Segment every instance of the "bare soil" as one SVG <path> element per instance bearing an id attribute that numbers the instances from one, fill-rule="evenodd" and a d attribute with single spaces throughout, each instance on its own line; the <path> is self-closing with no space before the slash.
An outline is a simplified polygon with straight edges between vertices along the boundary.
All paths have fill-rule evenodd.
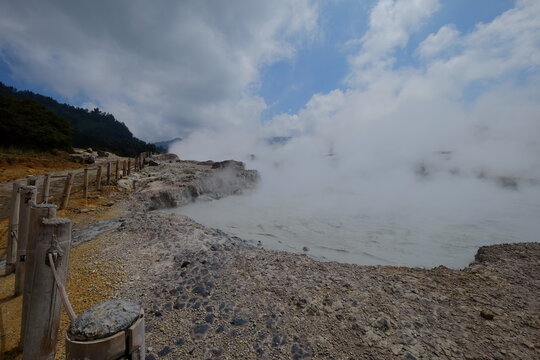
<path id="1" fill-rule="evenodd" d="M 84 165 L 69 160 L 67 154 L 54 155 L 49 153 L 37 153 L 33 154 L 0 152 L 0 183 L 4 183 L 12 180 L 24 178 L 28 176 L 34 176 L 41 175 L 57 171 L 64 170 L 75 169 L 83 167 Z"/>

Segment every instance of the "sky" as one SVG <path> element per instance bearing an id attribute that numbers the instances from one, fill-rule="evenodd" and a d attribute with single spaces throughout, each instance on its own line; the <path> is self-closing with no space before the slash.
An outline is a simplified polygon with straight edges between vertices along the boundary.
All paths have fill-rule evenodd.
<path id="1" fill-rule="evenodd" d="M 397 103 L 398 98 L 383 98 L 417 84 L 418 93 L 440 85 L 441 97 L 463 96 L 464 103 L 473 103 L 483 94 L 505 82 L 507 86 L 530 86 L 537 90 L 531 79 L 538 77 L 539 27 L 540 17 L 538 1 L 530 0 L 400 0 L 356 1 L 352 0 L 200 1 L 162 1 L 156 4 L 140 0 L 76 2 L 65 0 L 50 1 L 23 0 L 0 2 L 0 81 L 18 88 L 32 90 L 71 104 L 89 108 L 98 107 L 125 123 L 136 136 L 148 141 L 166 140 L 206 131 L 220 132 L 233 129 L 261 137 L 298 135 L 323 130 L 319 124 L 324 117 L 353 110 L 353 103 L 371 102 L 380 90 L 384 93 L 368 112 L 376 117 L 377 108 Z"/>
<path id="2" fill-rule="evenodd" d="M 439 259 L 427 250 L 433 245 L 441 258 L 463 245 L 471 254 L 482 244 L 505 241 L 535 241 L 539 232 L 540 185 L 540 0 L 228 0 L 144 1 L 9 0 L 0 2 L 0 81 L 21 89 L 29 89 L 77 106 L 104 110 L 126 124 L 137 137 L 150 142 L 183 137 L 168 149 L 182 159 L 205 160 L 239 159 L 262 175 L 255 194 L 219 212 L 234 221 L 261 214 L 254 224 L 273 223 L 272 212 L 294 220 L 321 223 L 330 218 L 349 219 L 353 233 L 366 240 L 370 222 L 376 237 L 390 228 L 390 250 L 400 238 L 421 239 L 411 253 L 413 258 Z M 290 139 L 286 143 L 272 144 L 268 140 L 277 136 Z M 332 234 L 322 241 L 339 241 Z M 341 249 L 349 239 L 334 246 Z M 423 264 L 413 259 L 407 264 Z"/>

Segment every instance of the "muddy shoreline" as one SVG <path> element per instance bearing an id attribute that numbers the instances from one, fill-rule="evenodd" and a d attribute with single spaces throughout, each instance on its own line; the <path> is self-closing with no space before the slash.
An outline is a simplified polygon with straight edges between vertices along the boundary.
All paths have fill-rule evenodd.
<path id="1" fill-rule="evenodd" d="M 365 266 L 316 261 L 305 255 L 263 250 L 217 229 L 209 229 L 186 217 L 151 210 L 180 205 L 200 196 L 220 197 L 238 193 L 256 182 L 257 174 L 234 162 L 226 164 L 183 162 L 165 158 L 126 180 L 126 189 L 135 184 L 135 192 L 117 205 L 130 215 L 121 219 L 117 227 L 96 236 L 101 244 L 98 256 L 121 266 L 124 280 L 116 283 L 114 297 L 139 301 L 147 312 L 147 359 L 207 358 L 268 359 L 406 359 L 439 358 L 462 359 L 537 359 L 540 354 L 540 243 L 529 243 L 489 246 L 480 249 L 474 262 L 462 271 L 441 267 L 430 270 L 383 266 Z"/>

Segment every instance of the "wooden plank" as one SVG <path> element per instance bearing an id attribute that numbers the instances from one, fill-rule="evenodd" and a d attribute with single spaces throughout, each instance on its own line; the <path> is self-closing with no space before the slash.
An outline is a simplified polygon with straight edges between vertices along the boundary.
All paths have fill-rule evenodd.
<path id="1" fill-rule="evenodd" d="M 66 209 L 69 201 L 70 196 L 73 183 L 73 175 L 72 173 L 68 173 L 65 184 L 62 200 L 61 204 L 59 209 Z"/>
<path id="2" fill-rule="evenodd" d="M 6 255 L 6 260 L 5 275 L 10 274 L 15 271 L 15 267 L 17 256 L 18 234 L 19 215 L 20 201 L 20 197 L 19 193 L 22 186 L 21 182 L 14 181 L 13 184 L 11 199 L 10 204 L 10 211 L 8 229 L 8 235 Z"/>
<path id="3" fill-rule="evenodd" d="M 28 240 L 26 246 L 25 271 L 25 276 L 23 284 L 23 305 L 20 337 L 21 341 L 20 346 L 24 347 L 23 341 L 24 337 L 24 330 L 26 327 L 28 308 L 32 296 L 37 295 L 32 292 L 32 280 L 34 276 L 36 259 L 35 256 L 36 239 L 38 235 L 39 226 L 43 219 L 44 218 L 54 218 L 56 215 L 56 206 L 52 204 L 37 204 L 30 207 L 30 217 L 28 225 Z"/>
<path id="4" fill-rule="evenodd" d="M 61 306 L 61 301 L 49 263 L 46 259 L 49 252 L 53 252 L 56 258 L 55 263 L 62 282 L 66 282 L 71 243 L 71 232 L 72 224 L 69 219 L 57 218 L 45 219 L 38 225 L 35 248 L 28 251 L 33 251 L 34 266 L 32 274 L 28 274 L 28 281 L 29 291 L 32 295 L 27 301 L 27 310 L 25 327 L 23 331 L 23 360 L 48 360 L 54 358 L 60 322 Z"/>
<path id="5" fill-rule="evenodd" d="M 100 164 L 97 168 L 96 181 L 96 191 L 100 191 L 101 189 L 101 183 L 102 171 L 102 167 Z"/>
<path id="6" fill-rule="evenodd" d="M 17 254 L 15 276 L 15 296 L 18 296 L 22 294 L 24 282 L 25 270 L 26 249 L 29 229 L 29 224 L 30 210 L 31 206 L 35 204 L 36 198 L 36 190 L 35 186 L 22 186 L 19 193 L 20 197 L 19 220 L 18 235 Z"/>
<path id="7" fill-rule="evenodd" d="M 88 175 L 89 169 L 87 168 L 84 169 L 83 184 L 83 196 L 86 200 L 88 196 Z"/>
<path id="8" fill-rule="evenodd" d="M 51 176 L 50 174 L 46 174 L 44 179 L 43 188 L 42 203 L 48 203 L 49 199 L 50 184 Z"/>

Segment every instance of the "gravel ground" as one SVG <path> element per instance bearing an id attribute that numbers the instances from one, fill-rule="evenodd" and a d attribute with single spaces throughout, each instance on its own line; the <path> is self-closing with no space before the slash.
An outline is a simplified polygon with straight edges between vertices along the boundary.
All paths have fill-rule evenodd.
<path id="1" fill-rule="evenodd" d="M 122 259 L 128 279 L 116 296 L 140 301 L 146 310 L 148 359 L 208 358 L 337 359 L 418 359 L 427 358 L 474 359 L 540 359 L 540 271 L 540 244 L 534 243 L 492 246 L 479 249 L 476 261 L 464 270 L 453 270 L 442 267 L 429 270 L 379 266 L 372 267 L 315 261 L 307 256 L 259 249 L 217 230 L 205 228 L 184 216 L 153 212 L 134 216 L 112 233 L 104 255 L 112 259 Z"/>
<path id="2" fill-rule="evenodd" d="M 150 180 L 125 204 L 137 214 L 126 219 L 119 228 L 110 232 L 103 256 L 125 264 L 126 282 L 115 296 L 140 301 L 147 313 L 147 359 L 209 358 L 238 359 L 304 359 L 426 359 L 435 358 L 464 359 L 539 359 L 540 352 L 540 244 L 536 243 L 491 246 L 480 249 L 475 262 L 461 271 L 440 267 L 431 270 L 381 266 L 364 266 L 316 261 L 305 255 L 263 250 L 216 229 L 209 229 L 184 216 L 145 210 L 163 207 L 187 203 L 197 196 L 217 197 L 237 193 L 257 179 L 237 163 L 220 166 L 207 163 L 182 162 L 173 168 L 163 164 L 155 168 Z"/>

